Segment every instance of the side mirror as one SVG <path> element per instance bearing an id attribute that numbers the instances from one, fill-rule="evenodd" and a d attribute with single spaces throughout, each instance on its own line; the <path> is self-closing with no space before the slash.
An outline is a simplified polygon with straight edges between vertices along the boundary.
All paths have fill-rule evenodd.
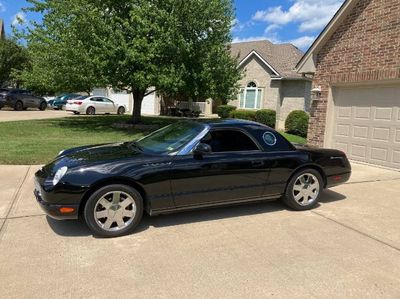
<path id="1" fill-rule="evenodd" d="M 195 148 L 193 152 L 195 156 L 203 156 L 205 154 L 211 153 L 212 151 L 211 146 L 205 143 L 199 143 Z"/>

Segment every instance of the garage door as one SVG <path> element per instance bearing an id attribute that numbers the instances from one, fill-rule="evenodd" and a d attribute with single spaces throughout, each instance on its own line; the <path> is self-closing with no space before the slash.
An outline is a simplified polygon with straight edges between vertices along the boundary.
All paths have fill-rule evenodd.
<path id="1" fill-rule="evenodd" d="M 393 168 L 400 169 L 400 86 L 398 86 L 345 88 L 336 88 L 334 94 L 334 127 L 332 137 L 332 146 L 346 152 L 350 159 Z"/>
<path id="2" fill-rule="evenodd" d="M 141 113 L 147 115 L 154 115 L 155 113 L 155 93 L 151 93 L 150 95 L 145 96 L 142 102 Z"/>

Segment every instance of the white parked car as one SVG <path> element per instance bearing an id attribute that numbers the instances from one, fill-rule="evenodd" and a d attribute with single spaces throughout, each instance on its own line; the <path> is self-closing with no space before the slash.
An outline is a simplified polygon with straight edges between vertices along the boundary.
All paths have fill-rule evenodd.
<path id="1" fill-rule="evenodd" d="M 80 96 L 80 97 L 67 101 L 66 107 L 66 111 L 70 111 L 76 114 L 84 113 L 90 115 L 106 113 L 115 113 L 121 115 L 125 113 L 126 109 L 125 105 L 117 104 L 110 99 L 106 97 L 100 96 Z"/>

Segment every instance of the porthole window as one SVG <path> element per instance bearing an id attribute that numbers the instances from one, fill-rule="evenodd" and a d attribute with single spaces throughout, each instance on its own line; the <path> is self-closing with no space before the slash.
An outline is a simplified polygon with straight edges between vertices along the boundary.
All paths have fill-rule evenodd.
<path id="1" fill-rule="evenodd" d="M 274 146 L 276 144 L 277 140 L 275 135 L 271 132 L 265 132 L 263 135 L 263 139 L 266 144 L 270 146 Z"/>

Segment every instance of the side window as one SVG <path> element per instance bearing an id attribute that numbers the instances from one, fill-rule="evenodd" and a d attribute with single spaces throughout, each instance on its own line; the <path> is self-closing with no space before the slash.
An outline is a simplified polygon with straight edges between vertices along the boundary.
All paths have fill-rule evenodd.
<path id="1" fill-rule="evenodd" d="M 258 146 L 253 142 L 253 140 L 244 133 L 237 130 L 215 130 L 210 132 L 203 138 L 202 142 L 210 145 L 212 149 L 212 152 L 224 152 L 247 151 L 255 151 L 259 150 Z"/>
<path id="2" fill-rule="evenodd" d="M 107 98 L 102 98 L 103 102 L 108 103 L 112 103 L 114 102 L 109 99 Z"/>
<path id="3" fill-rule="evenodd" d="M 287 140 L 278 133 L 277 132 L 269 131 L 264 131 L 256 134 L 261 137 L 263 143 L 262 145 L 266 151 L 270 152 L 279 151 L 289 151 L 293 150 L 293 148 Z"/>

